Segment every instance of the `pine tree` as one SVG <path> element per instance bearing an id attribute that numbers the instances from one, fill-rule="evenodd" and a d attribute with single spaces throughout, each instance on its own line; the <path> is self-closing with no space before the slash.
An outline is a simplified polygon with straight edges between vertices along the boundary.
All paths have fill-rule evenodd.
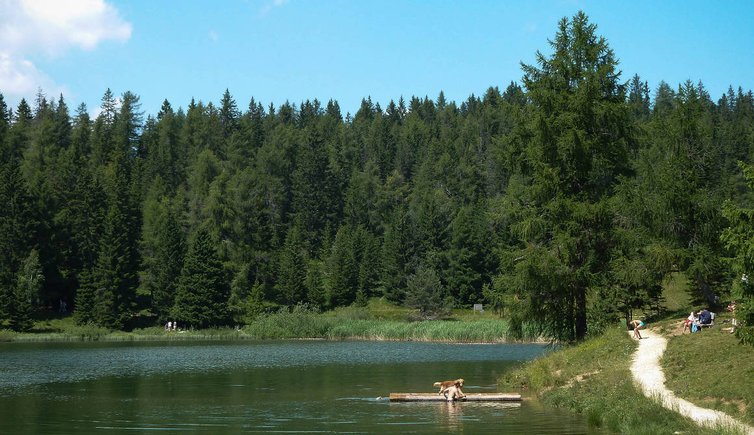
<path id="1" fill-rule="evenodd" d="M 173 318 L 183 325 L 194 328 L 202 328 L 225 325 L 229 322 L 228 302 L 230 290 L 225 274 L 209 232 L 205 229 L 199 229 L 193 239 L 185 258 L 178 285 L 173 312 Z"/>
<path id="2" fill-rule="evenodd" d="M 437 274 L 433 269 L 424 267 L 419 267 L 416 272 L 408 277 L 405 304 L 408 307 L 418 310 L 418 314 L 421 319 L 430 319 L 447 316 L 450 312 L 452 305 L 451 301 Z"/>
<path id="3" fill-rule="evenodd" d="M 17 273 L 35 236 L 36 225 L 32 213 L 32 200 L 27 191 L 26 185 L 23 181 L 17 160 L 12 159 L 0 165 L 0 204 L 4 204 L 0 209 L 0 319 L 7 318 L 13 299 Z"/>
<path id="4" fill-rule="evenodd" d="M 134 207 L 128 176 L 128 163 L 122 154 L 111 167 L 110 191 L 108 197 L 109 206 L 105 218 L 95 266 L 92 273 L 92 282 L 95 286 L 95 294 L 93 310 L 94 323 L 114 329 L 123 329 L 131 317 L 135 308 L 136 287 L 138 283 L 137 273 L 139 260 L 136 239 L 132 233 L 138 229 L 137 211 Z"/>
<path id="5" fill-rule="evenodd" d="M 306 246 L 298 226 L 294 224 L 287 234 L 285 242 L 280 252 L 278 263 L 278 279 L 276 285 L 276 292 L 282 304 L 287 305 L 294 305 L 305 301 L 307 293 L 306 289 L 307 265 L 307 261 Z"/>
<path id="6" fill-rule="evenodd" d="M 140 110 L 141 107 L 138 96 L 129 91 L 125 91 L 121 96 L 120 107 L 114 123 L 114 133 L 115 157 L 119 156 L 121 152 L 130 157 L 137 156 L 143 157 L 143 153 L 140 142 L 140 134 L 143 122 L 143 114 Z"/>
<path id="7" fill-rule="evenodd" d="M 723 230 L 721 237 L 727 249 L 731 250 L 734 256 L 730 263 L 735 274 L 732 283 L 732 292 L 733 300 L 737 302 L 735 315 L 739 324 L 736 334 L 745 343 L 754 346 L 754 254 L 754 209 L 740 206 L 731 201 L 725 201 L 723 208 L 723 214 L 731 224 Z M 742 162 L 739 163 L 750 190 L 754 190 L 754 166 Z"/>
<path id="8" fill-rule="evenodd" d="M 397 303 L 403 300 L 405 282 L 405 278 L 401 253 L 401 237 L 400 228 L 396 228 L 394 224 L 390 224 L 385 231 L 381 248 L 379 265 L 380 277 L 379 286 L 384 296 L 391 302 Z"/>
<path id="9" fill-rule="evenodd" d="M 296 148 L 295 163 L 296 167 L 291 177 L 292 210 L 297 219 L 301 222 L 305 237 L 313 241 L 311 249 L 318 249 L 324 228 L 329 224 L 333 224 L 339 209 L 339 198 L 337 198 L 337 182 L 330 163 L 327 150 L 321 134 L 313 128 L 309 128 L 308 135 L 304 142 Z"/>
<path id="10" fill-rule="evenodd" d="M 505 255 L 504 274 L 510 277 L 512 300 L 527 301 L 519 310 L 527 312 L 530 320 L 538 322 L 546 333 L 561 339 L 583 339 L 587 333 L 587 298 L 590 289 L 601 285 L 609 266 L 613 220 L 607 202 L 620 176 L 628 173 L 628 150 L 632 144 L 624 87 L 620 82 L 616 59 L 606 40 L 596 34 L 596 28 L 582 11 L 571 19 L 563 18 L 551 46 L 554 52 L 550 57 L 537 53 L 537 65 L 523 65 L 525 84 L 532 102 L 529 130 L 517 139 L 527 142 L 525 173 L 532 180 L 527 187 L 513 194 L 512 204 L 520 207 L 519 215 L 512 228 L 519 239 L 518 245 Z"/>
<path id="11" fill-rule="evenodd" d="M 70 200 L 64 209 L 67 215 L 67 222 L 75 252 L 74 256 L 77 261 L 74 274 L 79 287 L 76 292 L 74 314 L 78 324 L 93 323 L 94 291 L 96 286 L 94 282 L 93 271 L 97 262 L 101 238 L 104 231 L 105 222 L 107 197 L 101 184 L 92 176 L 87 167 L 81 169 Z"/>
<path id="12" fill-rule="evenodd" d="M 451 245 L 448 252 L 449 262 L 449 271 L 447 272 L 448 288 L 457 302 L 463 304 L 469 304 L 480 302 L 482 298 L 482 287 L 488 279 L 490 264 L 488 242 L 490 237 L 485 233 L 484 226 L 482 207 L 465 206 L 459 209 L 451 225 Z"/>
<path id="13" fill-rule="evenodd" d="M 102 98 L 101 111 L 97 117 L 93 124 L 91 140 L 91 147 L 92 151 L 91 155 L 92 163 L 95 167 L 102 167 L 109 159 L 115 148 L 114 139 L 114 126 L 117 115 L 117 106 L 115 97 L 109 88 L 108 88 Z"/>
<path id="14" fill-rule="evenodd" d="M 90 139 L 92 127 L 92 123 L 85 103 L 81 103 L 76 110 L 76 115 L 74 119 L 71 136 L 71 142 L 73 150 L 73 153 L 77 161 L 85 161 L 84 159 L 88 158 L 91 151 L 91 146 Z"/>
<path id="15" fill-rule="evenodd" d="M 142 284 L 152 299 L 152 310 L 160 323 L 168 322 L 177 292 L 177 286 L 183 264 L 185 253 L 184 236 L 174 212 L 165 197 L 151 205 L 149 200 L 145 203 L 143 233 L 141 242 L 143 262 L 142 277 Z"/>
<path id="16" fill-rule="evenodd" d="M 34 324 L 33 313 L 34 309 L 34 305 L 39 299 L 40 293 L 44 279 L 38 253 L 33 249 L 25 260 L 18 274 L 15 290 L 14 303 L 11 310 L 10 325 L 13 330 L 24 332 L 31 330 Z"/>
<path id="17" fill-rule="evenodd" d="M 239 121 L 241 114 L 234 99 L 232 97 L 228 89 L 226 89 L 222 98 L 219 116 L 220 116 L 220 123 L 222 127 L 223 137 L 227 139 L 235 132 L 239 129 Z"/>
<path id="18" fill-rule="evenodd" d="M 326 288 L 326 298 L 328 306 L 333 307 L 348 305 L 352 303 L 356 298 L 358 287 L 358 279 L 359 265 L 354 251 L 353 228 L 346 226 L 342 226 L 338 231 L 335 238 L 328 261 L 328 274 Z"/>
<path id="19" fill-rule="evenodd" d="M 132 314 L 134 307 L 136 277 L 135 271 L 130 268 L 130 256 L 135 254 L 131 251 L 126 235 L 123 231 L 127 224 L 127 219 L 116 205 L 111 205 L 106 216 L 98 257 L 93 273 L 95 289 L 94 308 L 94 322 L 100 325 L 115 329 L 122 329 Z"/>
<path id="20" fill-rule="evenodd" d="M 11 118 L 12 114 L 9 109 L 4 99 L 4 96 L 0 92 L 0 161 L 4 162 L 11 158 L 10 153 L 7 148 L 8 144 L 8 134 L 11 124 Z"/>

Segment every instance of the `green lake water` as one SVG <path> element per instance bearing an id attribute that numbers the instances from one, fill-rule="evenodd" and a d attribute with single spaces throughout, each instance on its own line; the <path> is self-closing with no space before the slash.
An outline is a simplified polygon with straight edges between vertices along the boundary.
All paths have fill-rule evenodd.
<path id="1" fill-rule="evenodd" d="M 464 392 L 497 392 L 496 378 L 504 372 L 547 351 L 546 346 L 506 344 L 453 344 L 401 342 L 319 341 L 236 342 L 0 344 L 0 434 L 145 433 L 344 433 L 496 433 L 563 434 L 600 433 L 586 424 L 585 418 L 545 406 L 532 398 L 516 404 L 494 403 L 391 403 L 382 398 L 392 392 L 432 392 L 434 381 L 464 377 Z"/>

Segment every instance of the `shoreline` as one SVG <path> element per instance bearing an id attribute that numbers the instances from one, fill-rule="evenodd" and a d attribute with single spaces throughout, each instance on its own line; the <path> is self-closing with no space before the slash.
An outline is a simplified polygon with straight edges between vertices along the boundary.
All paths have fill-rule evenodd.
<path id="1" fill-rule="evenodd" d="M 438 343 L 465 345 L 527 344 L 552 345 L 551 341 L 543 340 L 528 341 L 518 340 L 468 341 L 445 339 L 421 338 L 394 338 L 357 336 L 335 337 L 297 337 L 261 338 L 253 336 L 207 335 L 188 335 L 180 337 L 170 336 L 108 336 L 93 338 L 61 334 L 60 336 L 49 337 L 15 337 L 11 339 L 0 339 L 0 344 L 41 343 L 69 343 L 76 342 L 83 343 L 92 342 L 109 343 L 132 342 L 176 342 L 205 341 L 209 342 L 252 341 L 262 342 L 269 341 L 362 341 L 385 342 L 415 342 Z"/>
<path id="2" fill-rule="evenodd" d="M 393 319 L 357 318 L 349 316 L 326 316 L 321 314 L 304 312 L 282 312 L 261 317 L 243 326 L 168 331 L 159 325 L 125 331 L 114 330 L 92 325 L 76 325 L 71 318 L 50 321 L 38 322 L 35 329 L 24 333 L 0 329 L 0 342 L 48 342 L 101 341 L 105 342 L 140 341 L 203 341 L 268 340 L 328 340 L 335 341 L 348 340 L 426 342 L 469 344 L 529 343 L 542 344 L 553 344 L 535 333 L 532 327 L 521 337 L 511 337 L 507 321 L 494 317 L 471 319 L 413 321 Z"/>
<path id="3" fill-rule="evenodd" d="M 376 335 L 356 335 L 325 337 L 262 337 L 233 330 L 218 330 L 224 332 L 216 333 L 204 333 L 200 331 L 189 331 L 172 334 L 137 334 L 126 332 L 116 332 L 95 336 L 80 335 L 62 332 L 58 333 L 22 333 L 0 334 L 0 344 L 11 343 L 45 343 L 98 342 L 107 343 L 130 342 L 179 342 L 202 341 L 216 342 L 229 341 L 342 341 L 406 342 L 419 342 L 467 345 L 525 344 L 552 345 L 558 344 L 545 339 L 529 340 L 513 340 L 501 338 L 487 341 L 424 337 L 388 337 Z"/>

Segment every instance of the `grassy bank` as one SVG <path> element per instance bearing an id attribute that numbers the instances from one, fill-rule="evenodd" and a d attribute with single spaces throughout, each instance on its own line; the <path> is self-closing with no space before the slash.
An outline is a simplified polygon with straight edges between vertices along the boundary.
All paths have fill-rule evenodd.
<path id="1" fill-rule="evenodd" d="M 491 314 L 475 314 L 459 310 L 448 320 L 410 321 L 410 310 L 394 306 L 377 299 L 365 307 L 350 307 L 323 313 L 302 307 L 259 316 L 243 327 L 179 331 L 166 331 L 160 327 L 137 329 L 127 332 L 110 330 L 90 325 L 76 326 L 70 317 L 39 322 L 31 333 L 17 333 L 5 330 L 0 332 L 0 341 L 151 341 L 174 340 L 311 339 L 341 340 L 346 339 L 420 341 L 475 342 L 502 342 L 511 341 L 507 322 Z M 525 340 L 534 341 L 538 338 L 532 332 Z"/>
<path id="2" fill-rule="evenodd" d="M 717 325 L 699 333 L 678 335 L 678 327 L 680 320 L 664 322 L 666 335 L 672 335 L 661 363 L 666 376 L 666 386 L 680 396 L 700 406 L 720 410 L 750 425 L 754 425 L 754 347 L 742 344 L 724 328 L 730 325 L 721 323 L 729 317 L 725 313 L 718 317 Z"/>
<path id="3" fill-rule="evenodd" d="M 526 394 L 536 395 L 549 404 L 568 409 L 586 416 L 590 425 L 619 433 L 643 434 L 682 433 L 721 433 L 697 427 L 694 422 L 662 407 L 653 400 L 645 398 L 640 390 L 634 386 L 630 372 L 631 358 L 637 343 L 631 339 L 623 328 L 613 328 L 600 337 L 593 338 L 575 346 L 568 347 L 526 364 L 521 369 L 504 375 L 499 381 L 500 390 L 520 390 Z"/>

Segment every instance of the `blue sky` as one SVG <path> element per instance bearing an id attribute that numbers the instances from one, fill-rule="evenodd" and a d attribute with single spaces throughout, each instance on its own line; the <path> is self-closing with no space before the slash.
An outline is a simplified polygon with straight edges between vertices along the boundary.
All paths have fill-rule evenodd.
<path id="1" fill-rule="evenodd" d="M 414 95 L 435 98 L 441 89 L 449 100 L 463 101 L 471 94 L 481 94 L 490 86 L 504 87 L 522 77 L 520 62 L 533 63 L 537 49 L 549 54 L 548 39 L 553 38 L 558 20 L 584 10 L 613 48 L 626 81 L 637 72 L 653 91 L 662 79 L 674 87 L 686 80 L 702 81 L 715 101 L 730 85 L 754 90 L 754 1 L 496 1 L 234 0 L 205 1 L 187 0 L 0 0 L 0 91 L 13 107 L 23 96 L 32 101 L 39 86 L 48 96 L 63 93 L 71 109 L 83 101 L 95 114 L 103 93 L 109 87 L 117 96 L 128 89 L 141 97 L 142 111 L 154 115 L 165 98 L 175 107 L 186 107 L 191 99 L 218 102 L 227 87 L 244 111 L 251 97 L 265 104 L 298 103 L 306 99 L 338 100 L 344 113 L 355 111 L 364 96 L 384 105 L 391 100 Z"/>

